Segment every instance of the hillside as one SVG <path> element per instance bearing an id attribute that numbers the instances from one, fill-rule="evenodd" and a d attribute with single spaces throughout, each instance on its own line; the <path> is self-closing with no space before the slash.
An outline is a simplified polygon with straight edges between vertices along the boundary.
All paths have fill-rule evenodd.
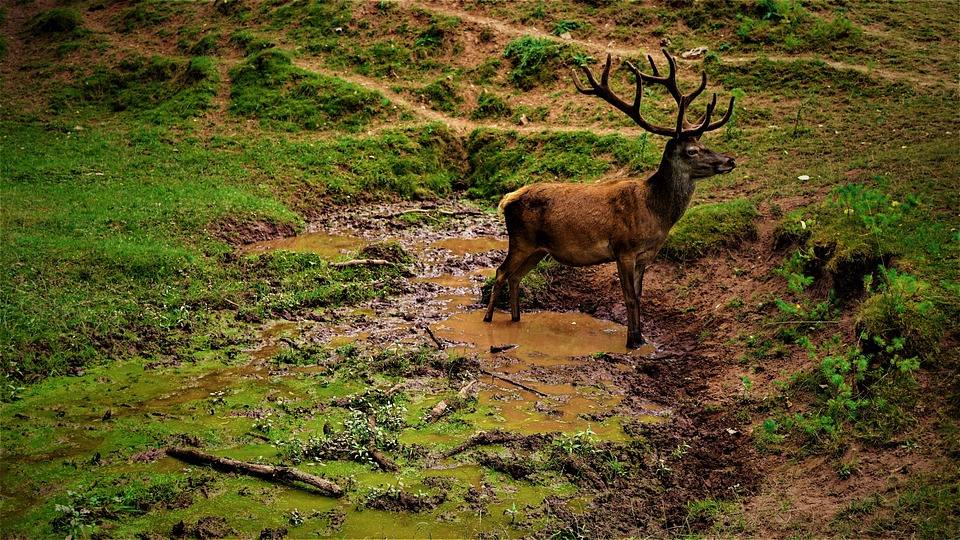
<path id="1" fill-rule="evenodd" d="M 960 354 L 959 56 L 958 2 L 715 0 L 208 1 L 18 0 L 0 6 L 0 306 L 0 478 L 0 530 L 5 538 L 312 537 L 946 538 L 960 536 Z M 508 249 L 496 204 L 505 193 L 535 182 L 593 183 L 652 175 L 667 142 L 573 85 L 612 58 L 611 88 L 627 102 L 637 91 L 627 61 L 646 73 L 667 70 L 666 53 L 676 58 L 679 86 L 690 93 L 705 73 L 707 91 L 690 105 L 695 119 L 716 93 L 719 116 L 735 96 L 732 119 L 700 142 L 736 159 L 736 170 L 699 181 L 691 205 L 644 276 L 641 304 L 649 348 L 629 352 L 621 346 L 627 319 L 615 264 L 570 269 L 547 259 L 524 282 L 520 325 L 499 311 L 491 324 L 480 322 L 492 275 Z M 297 467 L 343 486 L 336 499 L 291 481 L 284 484 L 185 464 L 164 452 L 178 446 L 258 464 Z M 675 125 L 678 104 L 663 87 L 647 84 L 640 111 L 653 124 Z"/>

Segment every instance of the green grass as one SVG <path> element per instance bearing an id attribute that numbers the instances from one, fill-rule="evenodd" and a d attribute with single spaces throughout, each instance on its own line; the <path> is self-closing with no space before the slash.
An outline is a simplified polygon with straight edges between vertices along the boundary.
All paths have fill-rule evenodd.
<path id="1" fill-rule="evenodd" d="M 137 342 L 136 350 L 149 356 L 165 341 L 190 349 L 189 333 L 206 331 L 219 325 L 215 311 L 243 304 L 248 316 L 267 317 L 277 310 L 344 304 L 375 294 L 388 294 L 392 287 L 371 289 L 363 284 L 393 271 L 328 270 L 323 261 L 304 255 L 282 254 L 235 259 L 229 246 L 213 234 L 219 223 L 267 222 L 292 232 L 302 220 L 255 181 L 251 170 L 270 147 L 258 147 L 239 159 L 223 159 L 235 148 L 164 142 L 163 133 L 149 128 L 127 133 L 110 129 L 58 131 L 20 126 L 4 139 L 4 179 L 0 194 L 4 210 L 2 264 L 11 271 L 0 285 L 2 291 L 3 371 L 10 380 L 29 380 L 110 359 Z M 391 196 L 391 184 L 360 168 L 354 177 L 371 175 L 370 183 L 356 182 L 353 189 L 364 188 Z M 425 132 L 419 142 L 400 135 L 392 143 L 412 149 L 434 144 Z M 413 173 L 407 161 L 397 171 L 400 189 L 408 189 L 401 181 Z M 369 140 L 371 147 L 360 147 L 353 152 L 384 152 L 384 147 Z M 341 155 L 346 140 L 323 150 Z M 272 164 L 281 168 L 299 167 L 299 163 L 279 161 Z M 437 190 L 449 189 L 449 184 L 437 184 Z M 287 159 L 302 158 L 286 152 Z"/>
<path id="2" fill-rule="evenodd" d="M 489 130 L 477 130 L 470 134 L 466 149 L 470 164 L 468 175 L 468 196 L 496 203 L 502 195 L 529 183 L 540 181 L 570 181 L 585 182 L 593 180 L 617 167 L 632 169 L 636 175 L 644 175 L 640 171 L 658 160 L 660 149 L 645 136 L 635 139 L 617 135 L 600 136 L 589 132 L 561 132 L 522 136 L 515 133 Z"/>
<path id="3" fill-rule="evenodd" d="M 757 238 L 757 231 L 754 222 L 758 214 L 753 202 L 746 200 L 737 200 L 726 203 L 715 203 L 699 205 L 689 209 L 671 231 L 660 252 L 662 256 L 678 262 L 691 261 L 723 248 L 736 247 L 744 241 Z"/>
<path id="4" fill-rule="evenodd" d="M 350 132 L 362 130 L 376 120 L 382 120 L 395 116 L 388 100 L 379 93 L 356 86 L 337 78 L 328 77 L 294 67 L 289 57 L 281 51 L 271 49 L 254 55 L 231 71 L 232 85 L 230 112 L 241 116 L 259 120 L 263 126 L 286 131 L 340 129 Z"/>

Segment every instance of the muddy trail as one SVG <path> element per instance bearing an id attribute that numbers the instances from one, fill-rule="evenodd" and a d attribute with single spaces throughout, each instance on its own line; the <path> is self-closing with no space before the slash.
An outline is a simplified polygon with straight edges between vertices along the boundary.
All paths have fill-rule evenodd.
<path id="1" fill-rule="evenodd" d="M 331 212 L 298 237 L 246 244 L 241 251 L 253 253 L 275 250 L 308 251 L 351 264 L 372 264 L 378 255 L 390 259 L 383 242 L 395 243 L 412 256 L 402 294 L 333 312 L 283 313 L 286 321 L 263 325 L 263 344 L 252 352 L 252 364 L 266 364 L 283 349 L 346 345 L 392 351 L 425 351 L 452 359 L 444 373 L 433 367 L 406 368 L 392 389 L 435 396 L 443 385 L 468 399 L 429 397 L 420 405 L 426 424 L 466 423 L 473 437 L 444 437 L 415 428 L 399 439 L 418 448 L 419 456 L 403 463 L 432 488 L 415 497 L 409 490 L 391 488 L 370 500 L 365 507 L 399 515 L 436 514 L 455 527 L 431 529 L 432 534 L 524 536 L 563 533 L 589 536 L 666 535 L 710 526 L 709 520 L 691 524 L 687 504 L 693 500 L 736 497 L 752 492 L 758 481 L 743 434 L 728 413 L 705 414 L 701 404 L 717 365 L 694 348 L 699 321 L 657 301 L 666 292 L 656 285 L 645 302 L 648 321 L 645 333 L 657 344 L 636 352 L 625 349 L 625 314 L 614 269 L 603 266 L 580 270 L 562 268 L 549 273 L 546 290 L 524 302 L 521 323 L 510 323 L 508 313 L 498 310 L 492 323 L 482 323 L 481 287 L 505 256 L 505 232 L 497 216 L 454 202 L 374 206 Z M 483 480 L 457 486 L 464 474 L 434 478 L 437 471 L 482 471 Z M 464 516 L 485 511 L 491 523 L 480 528 Z M 351 531 L 350 519 L 358 520 L 347 510 L 343 532 Z M 465 489 L 459 506 L 450 504 Z M 343 406 L 345 397 L 330 403 Z M 491 474 L 501 482 L 485 480 Z"/>

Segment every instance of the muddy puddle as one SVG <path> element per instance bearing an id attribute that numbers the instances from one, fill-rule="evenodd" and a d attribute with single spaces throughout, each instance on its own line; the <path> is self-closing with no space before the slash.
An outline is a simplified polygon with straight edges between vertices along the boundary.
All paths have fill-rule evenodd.
<path id="1" fill-rule="evenodd" d="M 635 351 L 626 348 L 626 326 L 575 312 L 525 312 L 519 322 L 512 322 L 508 313 L 499 311 L 490 323 L 482 322 L 483 308 L 479 303 L 480 287 L 487 278 L 492 277 L 508 246 L 505 236 L 450 237 L 432 241 L 389 235 L 364 240 L 351 232 L 325 231 L 251 245 L 244 250 L 260 253 L 276 249 L 305 252 L 343 258 L 349 245 L 358 246 L 374 241 L 399 242 L 418 262 L 413 282 L 432 284 L 427 302 L 421 292 L 415 301 L 417 317 L 378 325 L 375 330 L 341 325 L 330 338 L 311 336 L 309 329 L 302 329 L 298 340 L 329 341 L 339 345 L 355 340 L 365 341 L 378 332 L 381 344 L 392 337 L 398 342 L 426 341 L 418 327 L 425 322 L 450 355 L 477 356 L 482 367 L 480 404 L 497 412 L 493 415 L 473 419 L 481 430 L 496 428 L 523 433 L 566 432 L 591 429 L 606 440 L 622 440 L 624 435 L 615 415 L 598 427 L 583 418 L 603 416 L 618 405 L 627 389 L 616 386 L 616 381 L 594 372 L 588 381 L 571 375 L 587 371 L 603 353 L 644 356 L 656 351 L 651 347 Z M 278 328 L 290 330 L 289 324 L 283 323 L 264 332 L 265 348 L 252 352 L 255 357 L 266 358 L 277 349 L 272 339 Z M 382 308 L 366 306 L 343 311 L 344 319 L 360 314 L 367 320 L 376 320 Z M 650 421 L 662 420 L 660 408 L 650 404 Z M 412 302 L 408 298 L 390 299 L 400 311 Z M 632 369 L 628 363 L 617 363 L 614 369 L 628 371 Z"/>

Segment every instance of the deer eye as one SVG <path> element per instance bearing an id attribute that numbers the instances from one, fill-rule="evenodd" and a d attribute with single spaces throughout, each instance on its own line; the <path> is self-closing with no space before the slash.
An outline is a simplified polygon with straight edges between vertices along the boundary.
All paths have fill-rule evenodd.
<path id="1" fill-rule="evenodd" d="M 686 149 L 686 154 L 691 157 L 695 156 L 699 154 L 699 149 L 695 147 L 691 147 Z"/>

